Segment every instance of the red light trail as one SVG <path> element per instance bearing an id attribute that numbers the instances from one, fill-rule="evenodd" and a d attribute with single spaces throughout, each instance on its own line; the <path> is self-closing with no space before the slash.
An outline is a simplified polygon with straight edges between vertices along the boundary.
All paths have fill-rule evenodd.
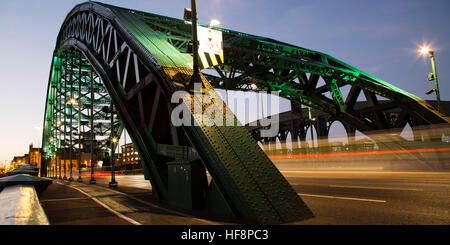
<path id="1" fill-rule="evenodd" d="M 415 153 L 434 152 L 439 152 L 450 151 L 450 147 L 448 148 L 438 148 L 420 149 L 398 150 L 387 150 L 381 151 L 359 152 L 353 152 L 331 153 L 310 154 L 302 155 L 272 155 L 268 157 L 271 159 L 282 159 L 305 158 L 311 158 L 324 157 L 345 156 L 349 156 L 368 155 L 372 155 L 395 154 Z"/>

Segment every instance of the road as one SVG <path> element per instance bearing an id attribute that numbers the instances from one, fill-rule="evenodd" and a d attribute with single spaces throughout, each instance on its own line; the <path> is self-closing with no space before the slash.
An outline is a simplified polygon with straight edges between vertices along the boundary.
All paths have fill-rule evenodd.
<path id="1" fill-rule="evenodd" d="M 305 223 L 316 224 L 377 225 L 407 225 L 450 224 L 450 172 L 399 172 L 345 171 L 282 171 L 283 174 L 317 217 Z"/>
<path id="2" fill-rule="evenodd" d="M 322 224 L 345 225 L 424 225 L 433 224 L 446 225 L 450 224 L 450 172 L 398 172 L 376 171 L 308 171 L 286 170 L 280 169 L 281 172 L 310 208 L 316 217 L 307 221 L 292 223 L 296 224 Z M 121 187 L 134 187 L 151 190 L 150 182 L 145 180 L 143 175 L 120 175 L 115 178 Z M 96 177 L 97 183 L 105 185 L 111 180 L 109 176 Z"/>

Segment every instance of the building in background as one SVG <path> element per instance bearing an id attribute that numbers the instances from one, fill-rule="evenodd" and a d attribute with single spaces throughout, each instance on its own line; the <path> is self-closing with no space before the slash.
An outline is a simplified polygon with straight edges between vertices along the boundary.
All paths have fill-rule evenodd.
<path id="1" fill-rule="evenodd" d="M 20 165 L 25 164 L 23 163 L 28 163 L 28 154 L 27 154 L 23 156 L 14 156 L 13 160 L 11 162 L 11 168 L 15 169 L 16 168 Z"/>
<path id="2" fill-rule="evenodd" d="M 129 143 L 121 146 L 121 154 L 120 154 L 116 157 L 116 161 L 115 166 L 117 166 L 121 169 L 123 170 L 138 169 L 142 168 L 140 156 L 135 148 L 133 143 Z"/>
<path id="3" fill-rule="evenodd" d="M 14 169 L 23 164 L 36 164 L 39 169 L 41 166 L 41 162 L 42 148 L 37 148 L 33 147 L 33 144 L 30 144 L 28 153 L 22 156 L 15 156 L 11 162 L 10 167 Z"/>
<path id="4" fill-rule="evenodd" d="M 37 148 L 33 147 L 33 144 L 30 144 L 29 147 L 28 158 L 28 162 L 26 163 L 33 163 L 37 164 L 37 167 L 40 168 L 41 166 L 41 162 L 42 148 Z"/>

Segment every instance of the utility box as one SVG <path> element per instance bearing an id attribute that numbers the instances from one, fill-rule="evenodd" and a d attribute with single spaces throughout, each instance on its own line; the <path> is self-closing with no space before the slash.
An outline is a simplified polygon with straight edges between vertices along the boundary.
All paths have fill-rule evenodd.
<path id="1" fill-rule="evenodd" d="M 193 161 L 193 162 L 182 160 L 172 161 L 168 163 L 168 184 L 169 204 L 181 208 L 189 210 L 196 210 L 201 209 L 204 207 L 206 195 L 207 182 L 205 169 L 203 165 L 200 161 Z"/>

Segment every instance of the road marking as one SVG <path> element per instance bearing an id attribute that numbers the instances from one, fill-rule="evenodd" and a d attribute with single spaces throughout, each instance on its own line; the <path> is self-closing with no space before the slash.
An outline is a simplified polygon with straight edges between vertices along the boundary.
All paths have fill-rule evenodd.
<path id="1" fill-rule="evenodd" d="M 382 203 L 386 203 L 386 201 L 384 200 L 369 199 L 357 198 L 344 197 L 336 196 L 318 195 L 312 194 L 298 193 L 299 196 L 314 197 L 324 198 L 339 199 L 345 200 L 362 201 L 371 202 Z"/>
<path id="2" fill-rule="evenodd" d="M 423 189 L 419 188 L 407 188 L 389 187 L 385 187 L 367 186 L 359 186 L 341 185 L 328 185 L 329 187 L 340 188 L 347 188 L 364 189 L 373 189 L 390 190 L 396 190 L 413 191 L 423 191 Z"/>
<path id="3" fill-rule="evenodd" d="M 108 191 L 109 192 L 116 193 L 122 196 L 125 196 L 150 207 L 164 211 L 170 214 L 176 215 L 189 218 L 211 225 L 216 225 L 221 224 L 216 222 L 210 221 L 203 219 L 194 217 L 190 215 L 180 212 L 164 208 L 159 206 L 142 200 L 126 193 L 110 189 L 99 185 L 100 186 L 95 186 L 97 187 Z M 106 208 L 110 211 L 122 218 L 123 218 L 132 223 L 136 225 L 142 225 L 142 224 L 132 219 L 127 217 L 116 211 L 111 209 L 107 205 L 102 203 L 102 202 L 83 191 L 71 185 L 65 185 L 75 189 L 86 195 Z"/>
<path id="4" fill-rule="evenodd" d="M 91 198 L 83 197 L 79 197 L 77 198 L 67 198 L 53 199 L 39 200 L 42 202 L 47 202 L 60 201 L 64 201 L 79 200 L 86 200 Z"/>
<path id="5" fill-rule="evenodd" d="M 119 194 L 124 195 L 134 200 L 150 207 L 164 211 L 172 214 L 189 218 L 206 223 L 212 225 L 218 225 L 219 223 L 206 220 L 198 218 L 196 218 L 190 215 L 176 211 L 164 208 L 159 206 L 145 201 L 135 197 L 126 193 L 117 191 L 115 190 L 111 190 L 105 187 L 99 186 L 98 187 L 102 188 L 107 189 L 112 192 L 118 193 Z"/>
<path id="6" fill-rule="evenodd" d="M 142 225 L 142 224 L 120 213 L 114 210 L 107 205 L 102 202 L 96 198 L 92 196 L 84 191 L 76 187 L 70 185 L 68 186 L 76 190 L 87 196 L 102 206 L 109 211 L 121 218 L 134 225 Z"/>

